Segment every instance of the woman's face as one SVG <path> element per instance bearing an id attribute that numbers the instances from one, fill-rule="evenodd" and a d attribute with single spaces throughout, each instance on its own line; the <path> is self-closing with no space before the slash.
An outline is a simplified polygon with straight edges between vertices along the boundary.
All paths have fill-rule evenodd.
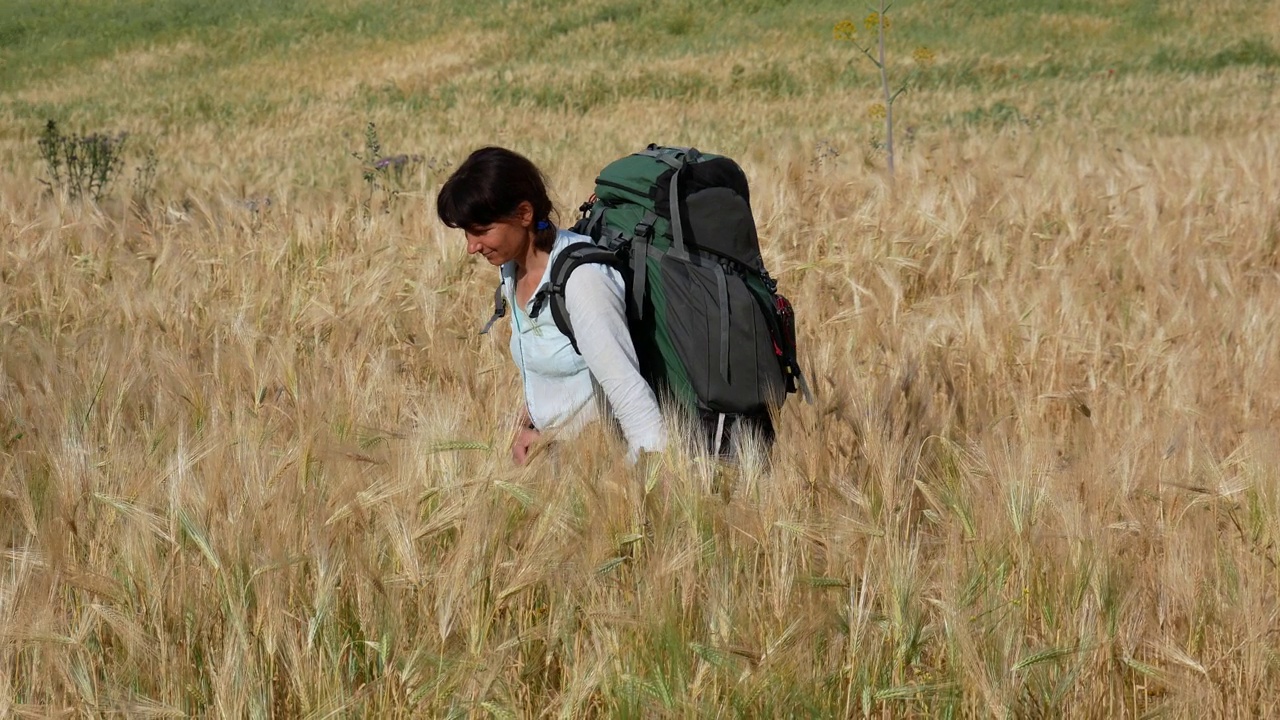
<path id="1" fill-rule="evenodd" d="M 512 260 L 523 261 L 533 238 L 530 228 L 532 223 L 532 206 L 527 202 L 522 202 L 513 215 L 490 224 L 465 230 L 468 254 L 482 254 L 491 265 L 499 266 Z"/>
<path id="2" fill-rule="evenodd" d="M 486 260 L 495 266 L 499 266 L 509 261 L 524 258 L 530 238 L 529 230 L 510 220 L 501 220 L 491 224 L 466 231 L 467 251 L 472 254 L 481 253 Z"/>

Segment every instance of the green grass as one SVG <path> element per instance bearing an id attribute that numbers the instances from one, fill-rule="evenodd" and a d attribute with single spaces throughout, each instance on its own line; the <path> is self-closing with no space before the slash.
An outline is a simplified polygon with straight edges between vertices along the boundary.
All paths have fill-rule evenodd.
<path id="1" fill-rule="evenodd" d="M 266 122 L 286 109 L 306 109 L 311 91 L 263 77 L 246 84 L 236 69 L 267 59 L 296 62 L 354 48 L 379 48 L 389 57 L 412 42 L 484 31 L 493 37 L 468 55 L 464 69 L 431 86 L 407 88 L 391 83 L 362 85 L 353 100 L 370 111 L 420 112 L 468 101 L 584 113 L 625 100 L 765 99 L 810 98 L 873 87 L 874 71 L 850 48 L 842 54 L 829 35 L 835 20 L 862 17 L 863 7 L 846 1 L 728 0 L 701 3 L 690 0 L 586 0 L 569 10 L 551 0 L 419 3 L 408 0 L 368 3 L 345 0 L 208 0 L 103 0 L 16 0 L 0 18 L 0 90 L 11 92 L 0 103 L 0 113 L 24 128 L 54 118 L 81 127 L 113 127 L 129 117 L 145 117 L 171 129 L 198 122 L 220 127 Z M 917 45 L 935 48 L 939 62 L 914 79 L 916 88 L 999 91 L 1042 80 L 1088 79 L 1101 73 L 1209 74 L 1236 67 L 1280 67 L 1280 41 L 1254 29 L 1266 3 L 1246 0 L 1212 19 L 1221 30 L 1203 37 L 1186 32 L 1187 12 L 1153 0 L 1119 4 L 1096 0 L 984 1 L 976 0 L 897 3 L 890 47 L 900 73 L 911 65 L 902 59 Z M 109 61 L 120 53 L 181 49 L 119 81 Z M 14 97 L 16 90 L 53 87 L 75 77 L 85 80 L 86 91 L 59 101 Z M 595 59 L 602 69 L 587 74 L 555 72 L 529 78 L 523 71 L 540 65 L 553 68 L 580 57 Z M 697 68 L 663 66 L 681 58 L 693 59 Z"/>
<path id="2" fill-rule="evenodd" d="M 276 51 L 287 52 L 321 38 L 341 37 L 350 42 L 395 41 L 413 37 L 432 26 L 434 14 L 419 3 L 403 0 L 369 3 L 352 3 L 335 0 L 163 0 L 155 3 L 142 0 L 17 0 L 8 4 L 0 18 L 0 90 L 10 90 L 57 77 L 61 73 L 80 70 L 125 51 L 160 47 L 188 41 L 214 51 L 213 64 L 241 62 Z M 192 71 L 210 68 L 209 58 L 180 61 L 178 67 L 169 68 L 170 74 L 189 77 Z"/>
<path id="3" fill-rule="evenodd" d="M 560 58 L 578 51 L 641 62 L 646 58 L 715 52 L 726 47 L 748 48 L 764 33 L 781 33 L 803 46 L 828 43 L 831 24 L 844 17 L 859 18 L 865 11 L 855 3 L 836 1 L 747 0 L 743 2 L 596 0 L 565 9 L 561 3 L 541 0 L 513 8 L 503 1 L 439 3 L 429 8 L 409 0 L 372 3 L 296 0 L 163 0 L 155 3 L 138 0 L 15 0 L 0 19 L 0 89 L 14 89 L 107 59 L 118 52 L 190 41 L 215 51 L 215 62 L 240 62 L 272 52 L 296 52 L 318 41 L 395 42 L 452 31 L 468 21 L 493 30 L 496 39 L 504 34 L 520 36 L 517 61 Z M 1277 64 L 1277 51 L 1265 36 L 1240 40 L 1236 32 L 1202 39 L 1202 51 L 1168 44 L 1167 36 L 1178 33 L 1187 20 L 1155 0 L 1119 4 L 1095 0 L 943 0 L 936 2 L 898 2 L 893 39 L 905 47 L 921 44 L 955 52 L 978 50 L 989 56 L 1065 53 L 1060 62 L 1092 65 L 1151 57 L 1155 68 L 1185 71 L 1211 70 L 1239 64 Z M 1218 18 L 1223 27 L 1247 28 L 1267 4 L 1251 0 Z M 600 46 L 590 39 L 607 25 L 617 28 L 616 41 Z M 1105 20 L 1100 34 L 1087 22 L 1076 25 L 1050 22 L 1052 18 Z M 189 59 L 170 71 L 181 76 L 210 61 Z M 490 53 L 511 53 L 511 47 L 498 47 Z"/>
<path id="4" fill-rule="evenodd" d="M 1280 68 L 1280 51 L 1265 38 L 1254 37 L 1237 40 L 1224 47 L 1192 48 L 1162 47 L 1151 56 L 1147 66 L 1153 70 L 1163 72 L 1198 74 L 1212 73 L 1235 67 Z"/>

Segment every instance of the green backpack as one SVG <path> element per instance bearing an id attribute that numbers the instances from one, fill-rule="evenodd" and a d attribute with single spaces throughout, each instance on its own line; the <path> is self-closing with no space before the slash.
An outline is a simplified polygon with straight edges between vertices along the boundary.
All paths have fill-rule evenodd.
<path id="1" fill-rule="evenodd" d="M 582 217 L 572 229 L 592 240 L 567 246 L 553 263 L 547 284 L 533 297 L 532 316 L 549 307 L 557 327 L 578 349 L 564 301 L 564 287 L 572 271 L 585 263 L 602 263 L 618 269 L 626 282 L 628 323 L 643 375 L 657 393 L 703 415 L 758 415 L 780 406 L 788 393 L 801 392 L 813 402 L 798 362 L 792 309 L 763 265 L 745 174 L 732 159 L 691 149 L 652 146 L 607 165 L 597 178 L 594 197 L 581 207 Z"/>

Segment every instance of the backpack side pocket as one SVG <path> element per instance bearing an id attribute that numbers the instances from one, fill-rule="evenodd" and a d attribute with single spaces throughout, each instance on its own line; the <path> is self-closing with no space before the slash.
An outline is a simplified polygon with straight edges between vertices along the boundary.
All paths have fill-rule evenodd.
<path id="1" fill-rule="evenodd" d="M 705 256 L 693 255 L 686 259 L 669 254 L 660 259 L 659 278 L 665 298 L 663 313 L 669 341 L 669 350 L 684 370 L 692 390 L 699 399 L 699 409 L 721 413 L 759 413 L 782 403 L 785 392 L 785 383 L 775 350 L 767 319 L 742 275 Z"/>

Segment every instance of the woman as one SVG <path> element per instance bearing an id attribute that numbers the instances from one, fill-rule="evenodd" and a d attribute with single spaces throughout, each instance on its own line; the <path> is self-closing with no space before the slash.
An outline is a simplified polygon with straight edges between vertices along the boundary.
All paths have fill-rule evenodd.
<path id="1" fill-rule="evenodd" d="M 548 279 L 548 272 L 557 254 L 570 244 L 589 239 L 555 227 L 551 219 L 553 209 L 542 173 L 525 157 L 500 147 L 486 147 L 472 153 L 442 186 L 437 199 L 437 212 L 444 225 L 464 230 L 469 254 L 482 254 L 489 263 L 500 268 L 503 296 L 511 310 L 511 353 L 522 380 L 524 399 L 520 427 L 510 448 L 514 462 L 523 464 L 544 432 L 554 431 L 569 437 L 597 418 L 595 387 L 600 388 L 627 441 L 630 461 L 643 452 L 662 450 L 667 438 L 655 395 L 641 375 L 627 326 L 623 278 L 613 269 L 594 264 L 571 274 L 565 289 L 565 300 L 581 354 L 575 352 L 568 338 L 558 330 L 549 312 L 534 319 L 529 316 L 532 298 Z"/>

